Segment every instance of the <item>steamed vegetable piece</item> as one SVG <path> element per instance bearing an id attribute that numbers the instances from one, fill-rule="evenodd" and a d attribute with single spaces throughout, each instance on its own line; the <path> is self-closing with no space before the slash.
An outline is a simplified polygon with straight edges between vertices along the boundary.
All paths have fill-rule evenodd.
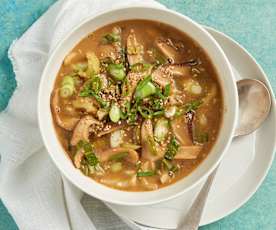
<path id="1" fill-rule="evenodd" d="M 153 190 L 167 186 L 186 176 L 200 164 L 208 154 L 216 140 L 223 111 L 223 107 L 219 83 L 216 78 L 216 72 L 204 51 L 189 37 L 172 27 L 151 21 L 131 20 L 118 22 L 99 29 L 85 38 L 67 55 L 61 68 L 51 96 L 51 109 L 54 122 L 60 142 L 75 166 L 85 175 L 100 183 L 113 188 L 130 191 L 144 191 Z"/>

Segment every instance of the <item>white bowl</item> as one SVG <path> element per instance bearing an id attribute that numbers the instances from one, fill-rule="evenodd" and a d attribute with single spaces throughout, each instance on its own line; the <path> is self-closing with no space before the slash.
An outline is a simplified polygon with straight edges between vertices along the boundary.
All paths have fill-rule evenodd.
<path id="1" fill-rule="evenodd" d="M 185 192 L 198 184 L 210 174 L 220 162 L 226 150 L 229 146 L 233 135 L 237 120 L 238 102 L 237 91 L 235 81 L 228 60 L 220 47 L 210 34 L 197 23 L 186 17 L 171 10 L 146 7 L 127 7 L 112 10 L 87 19 L 78 26 L 67 36 L 60 42 L 52 53 L 44 70 L 40 84 L 39 90 L 38 107 L 38 113 L 40 130 L 46 147 L 51 157 L 61 172 L 75 185 L 87 194 L 108 202 L 125 205 L 144 205 L 151 204 L 167 200 L 177 196 Z M 201 45 L 212 61 L 217 71 L 223 91 L 224 107 L 224 116 L 220 132 L 217 141 L 208 156 L 190 175 L 167 187 L 153 191 L 145 192 L 129 192 L 112 189 L 101 184 L 84 175 L 77 169 L 74 166 L 63 149 L 57 138 L 54 127 L 50 107 L 50 96 L 54 85 L 55 79 L 64 58 L 77 43 L 88 34 L 105 25 L 118 21 L 129 19 L 141 19 L 156 20 L 173 26 L 187 34 Z"/>

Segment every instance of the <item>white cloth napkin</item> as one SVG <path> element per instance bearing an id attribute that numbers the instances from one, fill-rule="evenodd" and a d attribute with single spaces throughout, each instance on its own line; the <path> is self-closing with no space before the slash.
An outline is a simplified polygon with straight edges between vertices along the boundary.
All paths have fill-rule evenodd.
<path id="1" fill-rule="evenodd" d="M 153 0 L 72 0 L 64 1 L 60 0 L 55 4 L 17 40 L 13 42 L 9 50 L 9 56 L 12 62 L 17 82 L 17 87 L 7 109 L 0 114 L 0 144 L 1 148 L 0 179 L 0 196 L 3 202 L 15 220 L 21 230 L 55 230 L 72 229 L 76 230 L 103 229 L 129 229 L 131 224 L 127 221 L 129 227 L 125 224 L 99 201 L 92 198 L 86 198 L 81 204 L 80 200 L 84 194 L 64 179 L 49 157 L 44 146 L 38 129 L 37 118 L 37 96 L 40 77 L 50 52 L 54 49 L 58 41 L 62 38 L 75 26 L 86 17 L 98 14 L 103 11 L 121 6 L 146 4 L 158 7 L 164 7 Z M 86 209 L 82 207 L 83 202 Z"/>

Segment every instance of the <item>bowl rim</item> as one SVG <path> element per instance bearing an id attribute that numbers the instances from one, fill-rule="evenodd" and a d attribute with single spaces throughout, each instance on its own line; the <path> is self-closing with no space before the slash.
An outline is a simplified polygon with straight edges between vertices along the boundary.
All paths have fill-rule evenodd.
<path id="1" fill-rule="evenodd" d="M 44 82 L 47 77 L 47 71 L 50 67 L 50 62 L 65 42 L 67 40 L 80 28 L 85 24 L 99 17 L 112 13 L 116 13 L 117 11 L 133 9 L 148 9 L 172 15 L 185 20 L 202 33 L 216 46 L 216 52 L 220 53 L 226 65 L 225 67 L 229 73 L 230 79 L 232 85 L 231 87 L 237 92 L 236 84 L 234 79 L 234 75 L 229 61 L 224 53 L 222 49 L 213 37 L 199 24 L 188 17 L 172 10 L 164 8 L 149 6 L 119 6 L 90 16 L 81 21 L 68 32 L 56 45 L 53 50 L 51 50 L 40 80 L 38 98 L 38 107 L 37 107 L 39 126 L 40 132 L 45 146 L 51 158 L 56 166 L 68 180 L 82 191 L 103 201 L 115 204 L 136 206 L 134 205 L 147 205 L 154 204 L 169 200 L 189 191 L 204 181 L 219 164 L 231 143 L 235 128 L 237 124 L 238 114 L 238 97 L 237 93 L 234 93 L 233 104 L 234 116 L 232 119 L 232 123 L 230 131 L 228 134 L 229 137 L 224 145 L 222 153 L 220 155 L 212 165 L 208 167 L 208 168 L 202 177 L 197 178 L 191 185 L 184 188 L 181 191 L 175 192 L 169 196 L 164 198 L 151 201 L 130 201 L 115 200 L 111 197 L 104 197 L 100 194 L 88 191 L 77 181 L 72 178 L 73 174 L 62 167 L 58 159 L 54 155 L 49 146 L 47 136 L 44 131 L 42 113 L 44 108 L 41 97 L 42 98 Z M 177 182 L 168 186 L 156 190 L 143 192 L 139 191 L 137 192 L 131 192 L 115 189 L 111 189 L 125 193 L 134 193 L 132 194 L 142 193 L 147 194 L 152 193 L 156 193 L 162 189 L 174 186 Z M 110 189 L 110 188 L 95 181 L 95 183 L 103 187 L 103 189 Z M 61 146 L 57 136 L 55 137 Z M 80 173 L 82 177 L 86 177 L 86 176 Z M 112 22 L 121 21 L 119 20 L 115 20 Z M 213 63 L 215 67 L 216 69 L 216 64 Z M 166 24 L 173 26 L 169 23 Z M 197 170 L 197 167 L 193 172 Z M 205 159 L 201 164 L 206 160 Z"/>

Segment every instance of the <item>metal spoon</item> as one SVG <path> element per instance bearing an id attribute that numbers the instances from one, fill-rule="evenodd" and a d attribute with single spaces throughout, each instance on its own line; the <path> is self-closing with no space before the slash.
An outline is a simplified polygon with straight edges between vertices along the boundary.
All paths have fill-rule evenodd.
<path id="1" fill-rule="evenodd" d="M 245 79 L 237 82 L 238 93 L 239 97 L 239 121 L 237 127 L 235 131 L 234 137 L 236 137 L 249 134 L 256 130 L 264 122 L 268 115 L 270 110 L 271 104 L 271 99 L 269 91 L 265 85 L 261 81 L 250 79 Z M 198 229 L 200 221 L 211 186 L 219 165 L 209 176 L 199 193 L 184 219 L 179 224 L 177 230 L 194 230 Z"/>

